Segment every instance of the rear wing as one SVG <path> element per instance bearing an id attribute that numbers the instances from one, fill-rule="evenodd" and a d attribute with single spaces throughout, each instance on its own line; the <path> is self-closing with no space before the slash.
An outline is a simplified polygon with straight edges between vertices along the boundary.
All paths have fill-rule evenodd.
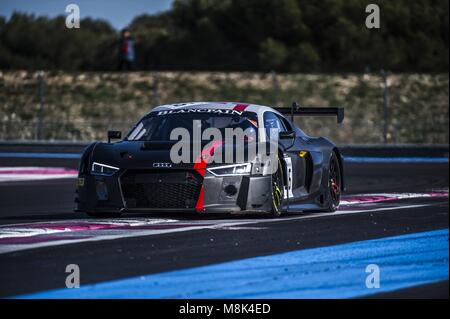
<path id="1" fill-rule="evenodd" d="M 280 113 L 284 115 L 290 115 L 293 122 L 295 116 L 337 116 L 337 123 L 342 123 L 344 119 L 344 107 L 302 107 L 295 101 L 290 108 L 280 107 L 274 109 Z"/>

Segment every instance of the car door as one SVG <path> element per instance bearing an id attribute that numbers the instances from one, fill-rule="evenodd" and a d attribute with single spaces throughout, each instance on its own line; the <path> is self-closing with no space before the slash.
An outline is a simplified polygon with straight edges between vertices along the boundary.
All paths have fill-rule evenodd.
<path id="1" fill-rule="evenodd" d="M 299 187 L 293 177 L 296 173 L 293 168 L 296 164 L 296 152 L 292 148 L 295 143 L 295 134 L 290 125 L 286 120 L 279 115 L 273 112 L 268 111 L 264 113 L 264 125 L 266 132 L 266 136 L 270 138 L 271 129 L 275 129 L 277 133 L 278 137 L 278 142 L 283 154 L 284 170 L 283 174 L 284 178 L 285 190 L 284 194 L 285 198 L 294 199 L 294 192 L 296 187 Z M 280 132 L 289 135 L 289 133 L 292 133 L 292 137 L 280 138 Z M 273 141 L 273 135 L 272 138 Z"/>

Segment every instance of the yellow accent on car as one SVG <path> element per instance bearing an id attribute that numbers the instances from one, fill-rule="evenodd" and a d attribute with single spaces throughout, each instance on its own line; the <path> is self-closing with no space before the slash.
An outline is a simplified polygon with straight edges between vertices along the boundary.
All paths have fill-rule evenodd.
<path id="1" fill-rule="evenodd" d="M 300 151 L 298 155 L 300 156 L 298 157 L 302 157 L 302 158 L 306 156 L 308 153 L 307 151 Z"/>
<path id="2" fill-rule="evenodd" d="M 85 182 L 85 179 L 83 178 L 78 178 L 78 185 L 79 187 L 83 187 Z"/>

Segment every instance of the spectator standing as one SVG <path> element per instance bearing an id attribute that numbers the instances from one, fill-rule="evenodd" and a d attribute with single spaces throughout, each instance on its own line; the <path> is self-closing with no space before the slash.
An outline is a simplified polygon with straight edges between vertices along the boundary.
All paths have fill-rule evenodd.
<path id="1" fill-rule="evenodd" d="M 135 52 L 134 47 L 135 42 L 131 34 L 128 30 L 124 29 L 122 32 L 120 41 L 119 46 L 119 65 L 118 69 L 122 71 L 129 71 L 134 69 Z"/>

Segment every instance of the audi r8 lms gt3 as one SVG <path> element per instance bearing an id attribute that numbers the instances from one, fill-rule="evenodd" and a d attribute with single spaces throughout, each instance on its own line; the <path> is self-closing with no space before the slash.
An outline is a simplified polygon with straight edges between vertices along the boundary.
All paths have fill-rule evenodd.
<path id="1" fill-rule="evenodd" d="M 108 143 L 96 142 L 89 145 L 83 153 L 79 169 L 77 193 L 77 211 L 85 212 L 91 216 L 115 216 L 129 212 L 187 212 L 210 213 L 266 213 L 276 217 L 286 212 L 309 211 L 333 212 L 337 209 L 344 186 L 343 160 L 337 146 L 324 137 L 310 137 L 292 122 L 295 116 L 336 115 L 339 123 L 343 121 L 343 108 L 303 108 L 295 104 L 290 108 L 273 108 L 259 105 L 227 102 L 198 102 L 164 105 L 155 108 L 139 120 L 123 140 L 113 143 L 110 139 L 121 139 L 121 131 L 108 131 Z"/>

